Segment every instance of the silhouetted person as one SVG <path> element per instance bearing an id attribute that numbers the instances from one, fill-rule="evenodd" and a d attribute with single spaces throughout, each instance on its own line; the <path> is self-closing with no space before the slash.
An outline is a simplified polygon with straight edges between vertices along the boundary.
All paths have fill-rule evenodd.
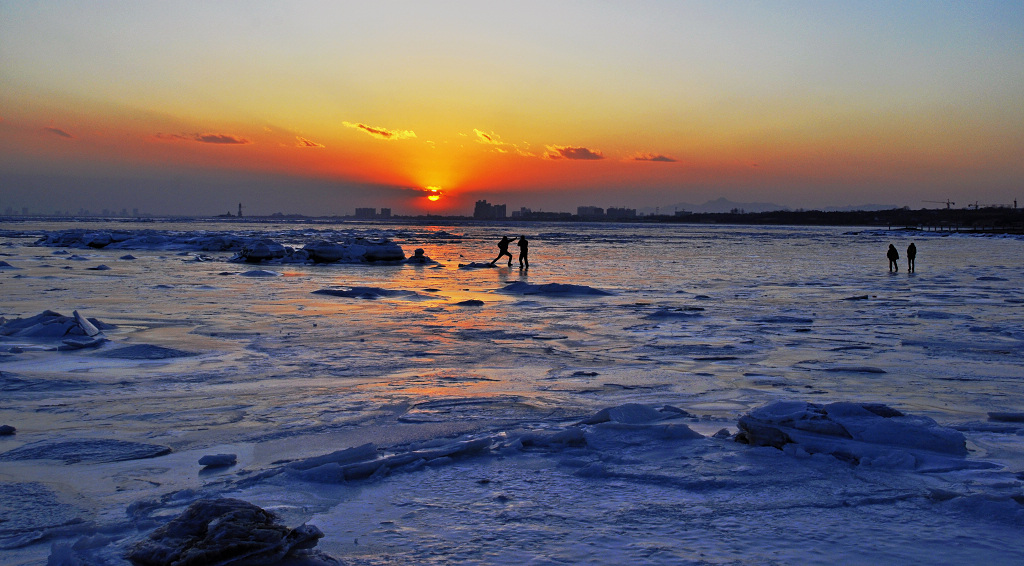
<path id="1" fill-rule="evenodd" d="M 503 236 L 498 244 L 499 250 L 499 255 L 495 259 L 490 262 L 492 266 L 493 265 L 504 256 L 508 256 L 508 266 L 511 267 L 512 266 L 513 258 L 512 254 L 508 251 L 508 247 L 511 240 L 507 236 Z"/>
<path id="2" fill-rule="evenodd" d="M 526 268 L 527 270 L 529 266 L 528 257 L 528 241 L 525 236 L 521 235 L 517 243 L 520 249 L 519 256 L 519 264 L 521 269 Z"/>
<path id="3" fill-rule="evenodd" d="M 913 273 L 915 270 L 915 260 L 917 251 L 916 246 L 913 242 L 908 246 L 906 253 L 907 253 L 908 268 L 908 272 Z"/>
<path id="4" fill-rule="evenodd" d="M 889 261 L 889 272 L 898 271 L 898 263 L 899 255 L 897 250 L 894 245 L 890 244 L 887 253 L 887 257 Z"/>

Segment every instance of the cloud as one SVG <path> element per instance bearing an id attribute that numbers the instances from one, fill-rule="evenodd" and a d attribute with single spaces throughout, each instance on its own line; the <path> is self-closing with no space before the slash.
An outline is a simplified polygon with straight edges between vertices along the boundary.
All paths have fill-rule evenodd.
<path id="1" fill-rule="evenodd" d="M 535 154 L 529 152 L 521 148 L 517 144 L 509 143 L 501 141 L 500 136 L 492 132 L 488 133 L 474 128 L 474 133 L 476 137 L 476 141 L 479 143 L 492 146 L 492 150 L 498 153 L 505 153 L 514 152 L 520 156 L 535 157 Z"/>
<path id="2" fill-rule="evenodd" d="M 233 144 L 242 145 L 251 143 L 251 140 L 228 134 L 217 134 L 211 133 L 197 134 L 171 134 L 157 133 L 155 137 L 161 140 L 184 141 L 194 141 L 203 143 L 222 144 L 232 145 Z"/>
<path id="3" fill-rule="evenodd" d="M 637 161 L 666 162 L 677 162 L 678 160 L 674 158 L 660 154 L 642 153 L 636 153 L 630 160 Z"/>
<path id="4" fill-rule="evenodd" d="M 43 130 L 65 138 L 74 139 L 74 136 L 67 132 L 61 129 L 53 127 L 44 127 Z"/>
<path id="5" fill-rule="evenodd" d="M 318 143 L 302 137 L 297 136 L 296 139 L 298 140 L 297 147 L 305 147 L 322 148 L 326 147 L 325 145 Z"/>
<path id="6" fill-rule="evenodd" d="M 489 134 L 478 129 L 473 129 L 479 143 L 489 144 L 494 145 L 503 145 L 503 142 L 501 142 L 499 136 L 493 133 L 493 132 Z"/>
<path id="7" fill-rule="evenodd" d="M 544 158 L 554 160 L 560 159 L 579 160 L 601 160 L 605 158 L 600 150 L 593 150 L 583 147 L 548 145 Z"/>
<path id="8" fill-rule="evenodd" d="M 410 130 L 401 131 L 369 126 L 361 123 L 342 122 L 345 126 L 361 130 L 374 137 L 387 140 L 394 139 L 403 139 L 416 138 L 416 134 Z"/>
<path id="9" fill-rule="evenodd" d="M 194 138 L 195 140 L 203 143 L 224 144 L 247 144 L 251 142 L 248 139 L 240 138 L 239 137 L 227 134 L 221 134 L 205 133 L 203 134 L 196 134 Z"/>

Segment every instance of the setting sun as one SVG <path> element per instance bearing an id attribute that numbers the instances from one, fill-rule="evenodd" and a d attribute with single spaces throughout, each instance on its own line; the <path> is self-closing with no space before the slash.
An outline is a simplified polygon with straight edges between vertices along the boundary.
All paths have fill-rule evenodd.
<path id="1" fill-rule="evenodd" d="M 440 188 L 436 187 L 427 187 L 426 189 L 428 193 L 427 196 L 428 200 L 433 201 L 437 201 L 441 198 L 442 194 Z"/>

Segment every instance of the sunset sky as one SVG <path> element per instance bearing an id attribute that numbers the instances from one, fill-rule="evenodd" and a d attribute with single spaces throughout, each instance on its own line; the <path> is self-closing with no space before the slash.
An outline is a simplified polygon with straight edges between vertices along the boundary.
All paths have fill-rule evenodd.
<path id="1" fill-rule="evenodd" d="M 0 1 L 0 208 L 41 212 L 134 208 L 157 214 L 220 214 L 244 204 L 248 213 L 351 214 L 355 207 L 391 207 L 396 214 L 471 214 L 476 199 L 547 211 L 575 211 L 576 206 L 668 207 L 724 197 L 737 202 L 770 202 L 797 209 L 885 203 L 915 208 L 945 206 L 925 201 L 1024 205 L 1024 2 L 858 1 L 439 2 L 425 1 L 342 2 Z M 427 187 L 440 187 L 442 198 L 429 202 Z"/>

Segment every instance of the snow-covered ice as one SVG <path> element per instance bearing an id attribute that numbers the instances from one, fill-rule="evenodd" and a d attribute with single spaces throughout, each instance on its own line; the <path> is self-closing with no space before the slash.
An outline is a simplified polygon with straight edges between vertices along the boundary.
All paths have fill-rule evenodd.
<path id="1" fill-rule="evenodd" d="M 0 437 L 0 563 L 125 564 L 179 555 L 186 546 L 206 558 L 225 550 L 187 529 L 275 533 L 251 557 L 266 564 L 296 555 L 306 563 L 383 564 L 725 564 L 1024 563 L 1024 284 L 1020 238 L 821 228 L 583 224 L 471 224 L 461 226 L 159 221 L 110 223 L 7 224 L 0 232 L 8 267 L 0 271 L 0 424 L 14 430 Z M 501 233 L 526 233 L 532 242 L 530 269 L 489 264 Z M 886 272 L 885 247 L 891 242 L 903 249 L 913 239 L 919 248 L 916 274 Z"/>

